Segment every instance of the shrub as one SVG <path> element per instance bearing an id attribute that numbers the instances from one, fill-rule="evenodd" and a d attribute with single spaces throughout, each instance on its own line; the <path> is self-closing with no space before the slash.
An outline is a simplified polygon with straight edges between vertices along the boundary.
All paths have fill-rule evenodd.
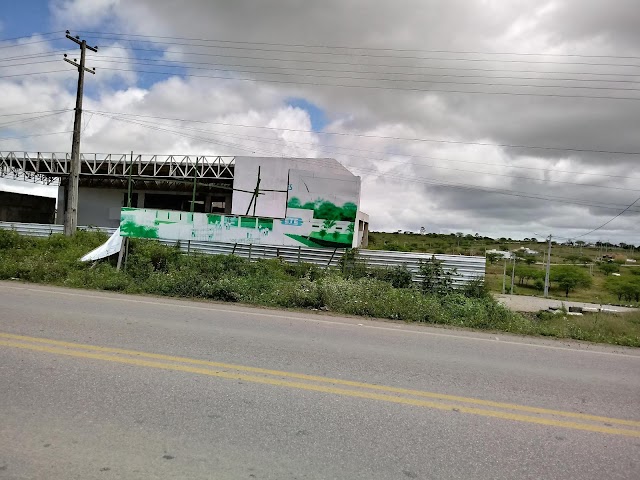
<path id="1" fill-rule="evenodd" d="M 453 290 L 452 277 L 456 270 L 445 270 L 442 266 L 443 262 L 436 259 L 434 255 L 430 259 L 423 261 L 421 260 L 419 264 L 419 274 L 421 277 L 421 286 L 423 293 L 430 293 L 444 295 L 452 292 Z"/>
<path id="2" fill-rule="evenodd" d="M 12 230 L 0 230 L 0 251 L 6 250 L 14 248 L 18 248 L 23 242 L 23 237 L 16 232 Z"/>
<path id="3" fill-rule="evenodd" d="M 490 298 L 490 293 L 488 287 L 482 276 L 471 280 L 463 287 L 462 292 L 466 297 L 473 298 Z"/>
<path id="4" fill-rule="evenodd" d="M 600 263 L 598 266 L 599 270 L 603 272 L 605 276 L 609 276 L 611 273 L 615 273 L 619 272 L 620 268 L 618 264 L 614 263 Z"/>

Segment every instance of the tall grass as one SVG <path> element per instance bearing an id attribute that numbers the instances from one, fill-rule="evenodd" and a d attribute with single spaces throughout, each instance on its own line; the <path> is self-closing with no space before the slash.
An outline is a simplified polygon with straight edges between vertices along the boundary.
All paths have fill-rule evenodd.
<path id="1" fill-rule="evenodd" d="M 466 290 L 437 294 L 413 286 L 407 271 L 402 269 L 369 269 L 361 266 L 349 269 L 325 269 L 311 264 L 288 264 L 278 260 L 262 260 L 251 262 L 235 256 L 184 255 L 176 248 L 145 240 L 132 241 L 126 271 L 115 269 L 115 260 L 87 264 L 77 261 L 80 257 L 105 241 L 106 235 L 80 231 L 71 239 L 58 234 L 47 238 L 22 237 L 11 231 L 0 231 L 0 279 L 13 279 L 72 287 L 179 297 L 198 298 L 276 307 L 325 310 L 338 313 L 525 334 L 540 334 L 627 345 L 640 346 L 640 321 L 628 321 L 623 328 L 611 328 L 619 320 L 601 319 L 588 328 L 583 325 L 569 326 L 575 317 L 562 323 L 557 317 L 528 317 L 512 312 L 496 302 L 480 285 L 474 285 Z"/>

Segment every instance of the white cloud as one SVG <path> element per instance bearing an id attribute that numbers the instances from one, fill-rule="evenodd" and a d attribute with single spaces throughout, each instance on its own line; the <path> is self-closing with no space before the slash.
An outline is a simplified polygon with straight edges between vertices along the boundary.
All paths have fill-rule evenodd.
<path id="1" fill-rule="evenodd" d="M 585 65 L 613 61 L 605 58 L 496 56 L 409 51 L 405 49 L 587 54 L 639 56 L 635 2 L 623 0 L 618 7 L 603 10 L 596 1 L 511 1 L 467 0 L 364 4 L 355 0 L 320 2 L 229 2 L 191 1 L 184 9 L 164 0 L 141 0 L 133 2 L 75 0 L 52 2 L 54 21 L 76 27 L 136 34 L 263 42 L 258 46 L 198 41 L 199 47 L 176 45 L 187 40 L 166 39 L 159 53 L 168 59 L 200 62 L 198 69 L 185 70 L 195 76 L 162 76 L 116 70 L 154 70 L 134 62 L 148 53 L 132 50 L 130 42 L 100 39 L 104 47 L 90 57 L 97 72 L 87 93 L 83 151 L 169 153 L 286 155 L 336 158 L 363 176 L 362 208 L 371 214 L 372 228 L 467 232 L 516 237 L 549 232 L 575 236 L 605 222 L 640 194 L 640 179 L 632 178 L 637 156 L 575 151 L 535 149 L 478 144 L 543 145 L 599 150 L 639 151 L 636 128 L 639 102 L 549 97 L 439 93 L 439 89 L 597 95 L 597 90 L 493 86 L 480 83 L 559 84 L 559 80 L 545 81 L 544 71 L 565 72 L 546 76 L 591 78 L 579 72 L 612 73 L 612 68 Z M 43 110 L 73 107 L 76 72 L 0 80 L 0 110 Z M 0 149 L 69 150 L 70 139 L 64 135 L 0 141 Z M 316 49 L 314 55 L 269 50 L 295 50 L 268 43 L 363 46 L 400 49 L 370 52 L 377 56 L 362 56 L 360 50 Z M 307 99 L 324 111 L 329 121 L 325 131 L 343 135 L 313 134 L 309 112 L 286 105 L 291 97 Z M 599 233 L 627 242 L 637 237 L 638 213 L 629 212 Z M 24 135 L 69 128 L 71 115 L 22 124 L 4 135 Z M 256 78 L 255 82 L 204 77 L 228 75 L 208 68 L 269 71 L 273 74 L 239 73 L 235 76 Z M 89 111 L 105 111 L 179 119 L 183 121 L 144 117 L 108 118 Z M 419 89 L 407 91 L 381 88 L 339 88 L 315 84 L 336 83 Z M 486 62 L 420 60 L 419 56 L 490 60 Z M 52 50 L 46 43 L 20 47 L 31 53 Z M 373 77 L 377 80 L 327 79 L 318 75 Z M 464 185 L 522 194 L 515 197 L 473 189 Z M 566 85 L 599 86 L 623 84 L 562 82 Z M 387 82 L 380 78 L 412 79 L 420 82 Z M 603 95 L 634 95 L 626 92 L 602 90 Z M 259 79 L 278 79 L 300 83 L 269 83 Z M 438 140 L 408 142 L 394 138 L 414 138 Z M 557 202 L 547 202 L 532 197 L 557 197 Z M 609 208 L 573 205 L 570 200 Z"/>

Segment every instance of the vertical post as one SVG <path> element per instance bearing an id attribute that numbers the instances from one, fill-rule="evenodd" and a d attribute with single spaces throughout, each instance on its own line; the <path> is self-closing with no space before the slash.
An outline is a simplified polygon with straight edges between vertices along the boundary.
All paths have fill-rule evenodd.
<path id="1" fill-rule="evenodd" d="M 129 237 L 127 237 L 125 243 L 124 265 L 124 272 L 126 272 L 127 268 L 127 263 L 130 240 Z"/>
<path id="2" fill-rule="evenodd" d="M 551 251 L 552 245 L 551 243 L 552 239 L 552 235 L 549 235 L 548 244 L 548 249 L 546 269 L 545 275 L 544 296 L 545 298 L 548 297 L 549 291 L 550 263 L 551 261 Z"/>
<path id="3" fill-rule="evenodd" d="M 257 201 L 259 193 L 259 189 L 261 180 L 261 166 L 258 166 L 258 176 L 256 188 L 254 195 L 253 214 L 254 217 L 256 214 Z"/>
<path id="4" fill-rule="evenodd" d="M 257 183 L 252 196 L 245 215 L 249 215 L 250 210 L 253 203 L 253 216 L 255 216 L 257 198 L 259 194 L 260 180 L 260 176 L 261 168 L 262 167 L 258 166 L 258 172 Z"/>
<path id="5" fill-rule="evenodd" d="M 131 151 L 129 166 L 129 171 L 127 189 L 127 207 L 130 208 L 132 207 L 132 203 L 131 199 L 132 195 L 132 180 L 133 158 L 133 151 Z M 126 271 L 127 259 L 128 255 L 130 238 L 126 237 L 120 251 L 117 268 L 119 270 L 122 263 L 122 256 L 124 251 L 124 271 Z"/>
<path id="6" fill-rule="evenodd" d="M 121 241 L 121 245 L 117 262 L 117 270 L 120 270 L 122 265 L 124 253 L 125 252 L 124 245 Z M 125 241 L 128 240 L 128 237 L 126 237 Z"/>
<path id="7" fill-rule="evenodd" d="M 515 256 L 514 254 L 512 268 L 511 281 L 511 285 L 510 294 L 513 295 L 514 287 L 515 268 L 516 260 Z"/>
<path id="8" fill-rule="evenodd" d="M 128 180 L 128 188 L 127 186 L 128 194 L 127 207 L 130 208 L 132 207 L 131 201 L 132 193 L 132 180 L 133 158 L 133 151 L 131 151 Z"/>
<path id="9" fill-rule="evenodd" d="M 506 290 L 506 273 L 507 261 L 505 257 L 504 260 L 503 278 L 502 289 L 502 294 L 505 294 Z"/>
<path id="10" fill-rule="evenodd" d="M 78 199 L 79 179 L 81 167 L 80 160 L 80 146 L 84 76 L 85 71 L 95 74 L 95 71 L 85 68 L 86 48 L 97 53 L 97 48 L 87 46 L 86 40 L 79 40 L 79 37 L 70 37 L 68 30 L 66 37 L 77 43 L 80 47 L 80 62 L 79 64 L 66 58 L 64 60 L 78 68 L 78 77 L 76 99 L 72 145 L 71 158 L 71 165 L 69 170 L 68 189 L 68 194 L 64 226 L 64 231 L 65 235 L 70 236 L 74 234 L 77 228 Z"/>
<path id="11" fill-rule="evenodd" d="M 193 182 L 192 197 L 190 211 L 192 218 L 192 222 L 193 220 L 193 216 L 195 207 L 197 184 L 197 171 L 199 158 L 197 155 L 194 170 Z M 190 246 L 191 240 L 188 241 L 188 246 L 187 253 L 190 254 Z"/>
<path id="12" fill-rule="evenodd" d="M 300 262 L 301 264 L 301 246 L 299 246 L 297 260 L 299 265 Z"/>
<path id="13" fill-rule="evenodd" d="M 251 261 L 252 246 L 251 242 L 249 245 L 248 260 Z"/>
<path id="14" fill-rule="evenodd" d="M 197 172 L 199 157 L 196 156 L 196 160 L 195 165 L 193 182 L 192 199 L 190 212 L 194 214 L 195 201 L 196 197 L 197 179 Z"/>

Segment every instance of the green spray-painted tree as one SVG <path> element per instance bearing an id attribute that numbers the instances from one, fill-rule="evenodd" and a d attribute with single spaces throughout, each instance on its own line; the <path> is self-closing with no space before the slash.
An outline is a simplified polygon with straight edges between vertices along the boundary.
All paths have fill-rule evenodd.
<path id="1" fill-rule="evenodd" d="M 331 229 L 332 228 L 336 225 L 336 220 L 330 219 L 326 219 L 328 220 L 324 220 L 323 224 L 323 228 L 327 230 Z"/>
<path id="2" fill-rule="evenodd" d="M 302 206 L 299 199 L 297 197 L 293 197 L 288 200 L 287 205 L 290 208 L 301 208 Z"/>

